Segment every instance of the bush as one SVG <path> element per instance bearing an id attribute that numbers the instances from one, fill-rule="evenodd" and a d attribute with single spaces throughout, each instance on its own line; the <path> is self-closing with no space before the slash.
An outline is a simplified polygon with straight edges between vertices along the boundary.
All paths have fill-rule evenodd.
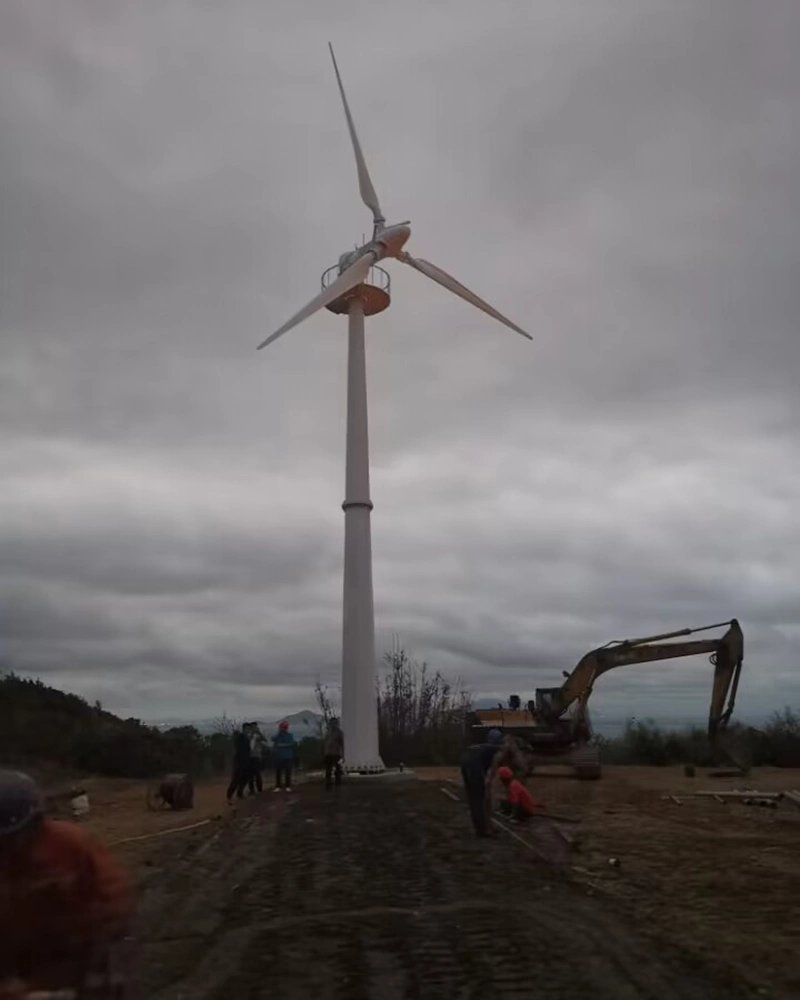
<path id="1" fill-rule="evenodd" d="M 641 722 L 629 722 L 622 737 L 608 739 L 598 735 L 592 741 L 600 749 L 602 762 L 613 764 L 635 764 L 653 766 L 692 764 L 703 767 L 718 766 L 725 763 L 726 750 L 738 761 L 754 766 L 800 767 L 800 715 L 788 707 L 781 713 L 776 712 L 761 730 L 740 724 L 730 726 L 720 734 L 719 744 L 720 750 L 715 752 L 704 728 L 695 726 L 677 730 L 663 730 L 651 719 Z"/>
<path id="2" fill-rule="evenodd" d="M 765 758 L 765 762 L 774 766 L 795 768 L 800 766 L 800 713 L 786 706 L 783 711 L 774 713 L 762 731 L 763 737 L 760 746 L 761 756 Z"/>
<path id="3" fill-rule="evenodd" d="M 311 770 L 321 768 L 323 760 L 323 747 L 321 737 L 305 736 L 299 743 L 297 753 L 299 766 L 305 770 Z"/>
<path id="4" fill-rule="evenodd" d="M 404 763 L 409 766 L 457 764 L 464 745 L 464 724 L 470 705 L 470 698 L 458 681 L 453 685 L 438 672 L 431 673 L 426 663 L 414 662 L 398 644 L 392 651 L 385 654 L 383 660 L 385 672 L 376 684 L 376 691 L 380 753 L 384 763 L 391 767 Z M 328 689 L 317 682 L 315 689 L 319 709 L 322 716 L 321 736 L 332 717 L 338 716 L 338 708 Z"/>

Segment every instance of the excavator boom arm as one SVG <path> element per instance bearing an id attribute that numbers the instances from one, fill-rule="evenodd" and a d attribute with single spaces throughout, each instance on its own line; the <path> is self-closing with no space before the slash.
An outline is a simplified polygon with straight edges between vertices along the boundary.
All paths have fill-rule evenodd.
<path id="1" fill-rule="evenodd" d="M 576 700 L 587 701 L 595 680 L 604 673 L 616 667 L 710 653 L 715 667 L 709 718 L 709 733 L 713 736 L 719 727 L 725 725 L 733 709 L 743 658 L 743 634 L 737 619 L 732 619 L 728 624 L 728 631 L 718 640 L 691 640 L 673 643 L 654 641 L 674 636 L 685 635 L 698 630 L 684 630 L 652 637 L 626 641 L 596 649 L 585 655 L 567 677 L 560 689 L 554 693 L 548 707 L 548 714 L 555 718 L 561 716 Z M 724 702 L 730 693 L 727 709 Z"/>

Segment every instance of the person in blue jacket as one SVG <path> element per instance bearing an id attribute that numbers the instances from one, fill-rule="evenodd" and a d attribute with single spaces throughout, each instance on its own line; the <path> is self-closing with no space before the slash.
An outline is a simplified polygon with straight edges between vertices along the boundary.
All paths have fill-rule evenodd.
<path id="1" fill-rule="evenodd" d="M 291 782 L 293 766 L 296 758 L 297 745 L 294 736 L 289 730 L 289 724 L 285 720 L 280 722 L 278 734 L 272 739 L 272 745 L 275 775 L 275 785 L 274 792 L 284 791 L 291 792 Z"/>

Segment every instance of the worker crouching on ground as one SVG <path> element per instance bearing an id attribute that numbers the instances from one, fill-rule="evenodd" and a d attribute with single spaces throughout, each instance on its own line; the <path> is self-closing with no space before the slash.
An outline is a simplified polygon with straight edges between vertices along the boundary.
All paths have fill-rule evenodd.
<path id="1" fill-rule="evenodd" d="M 500 811 L 514 821 L 522 823 L 527 821 L 534 813 L 537 808 L 544 808 L 543 803 L 537 802 L 523 783 L 515 778 L 511 768 L 507 766 L 500 766 L 497 770 L 497 776 L 505 787 L 506 797 L 500 803 Z"/>
<path id="2" fill-rule="evenodd" d="M 274 760 L 275 780 L 274 792 L 279 792 L 283 786 L 285 792 L 292 792 L 292 774 L 297 752 L 297 746 L 294 736 L 289 730 L 289 723 L 284 720 L 279 725 L 279 730 L 272 742 L 272 755 Z"/>
<path id="3" fill-rule="evenodd" d="M 342 775 L 342 759 L 344 755 L 344 737 L 337 718 L 331 718 L 328 723 L 323 743 L 323 752 L 326 788 L 330 789 L 335 780 L 335 786 L 341 785 Z"/>
<path id="4" fill-rule="evenodd" d="M 123 945 L 133 916 L 133 896 L 126 876 L 108 852 L 77 825 L 45 818 L 42 795 L 31 777 L 15 771 L 0 771 L 0 996 L 23 996 L 32 991 L 72 990 L 79 996 L 108 1000 L 124 996 Z"/>
<path id="5" fill-rule="evenodd" d="M 482 837 L 492 836 L 492 828 L 490 824 L 491 810 L 491 792 L 493 781 L 499 767 L 510 764 L 524 772 L 524 767 L 513 739 L 504 737 L 500 730 L 491 729 L 487 734 L 485 743 L 472 745 L 464 750 L 461 759 L 461 772 L 474 829 L 477 836 Z"/>

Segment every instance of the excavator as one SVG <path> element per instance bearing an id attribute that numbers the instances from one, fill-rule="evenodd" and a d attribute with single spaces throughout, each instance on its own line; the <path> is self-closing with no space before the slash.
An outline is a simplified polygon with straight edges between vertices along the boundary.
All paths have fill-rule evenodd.
<path id="1" fill-rule="evenodd" d="M 508 706 L 476 710 L 467 714 L 466 735 L 469 742 L 482 742 L 488 729 L 496 728 L 520 740 L 533 767 L 537 764 L 557 762 L 571 764 L 577 778 L 590 779 L 602 776 L 598 748 L 590 743 L 592 735 L 588 703 L 595 681 L 603 674 L 618 667 L 708 653 L 714 669 L 708 724 L 709 740 L 716 753 L 744 769 L 732 756 L 721 739 L 733 710 L 743 661 L 743 633 L 738 621 L 733 619 L 713 625 L 683 629 L 651 636 L 612 642 L 586 653 L 571 672 L 564 672 L 565 679 L 560 687 L 539 688 L 523 709 L 518 695 L 511 695 Z M 685 640 L 685 636 L 726 627 L 727 631 L 719 638 Z M 685 641 L 668 642 L 680 638 Z"/>

